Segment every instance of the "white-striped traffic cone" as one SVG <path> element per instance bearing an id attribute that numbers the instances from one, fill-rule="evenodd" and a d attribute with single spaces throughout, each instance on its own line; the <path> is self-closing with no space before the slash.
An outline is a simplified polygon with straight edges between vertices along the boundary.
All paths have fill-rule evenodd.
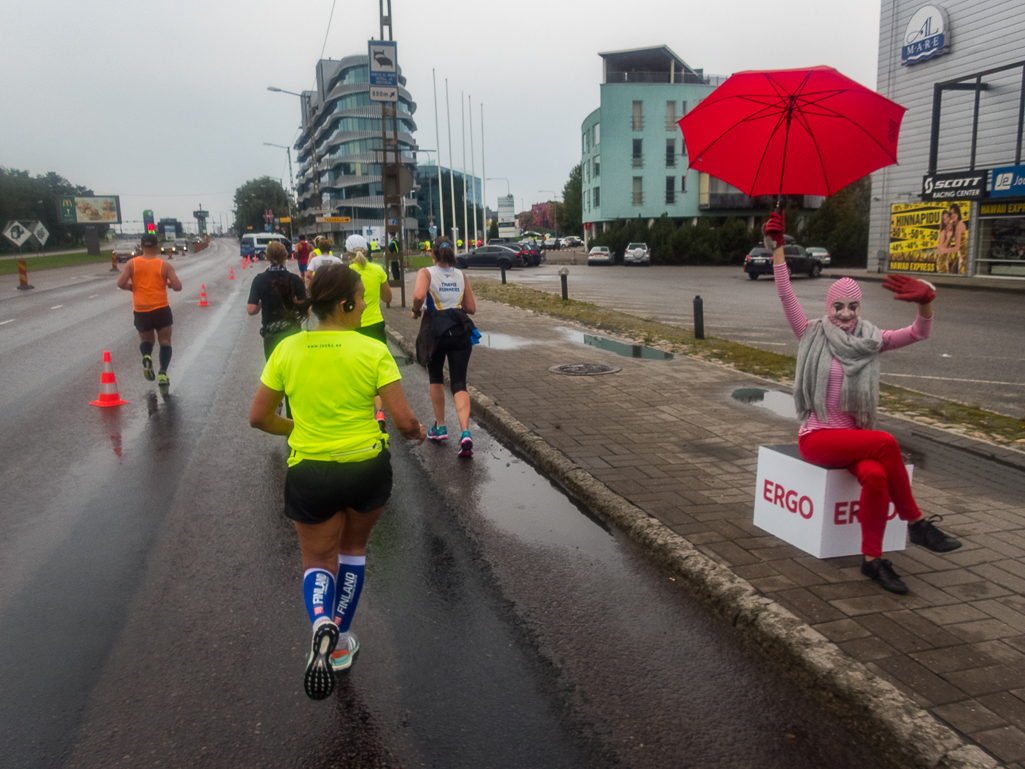
<path id="1" fill-rule="evenodd" d="M 103 368 L 101 374 L 101 380 L 100 389 L 97 400 L 90 402 L 90 405 L 102 407 L 110 407 L 124 405 L 128 405 L 127 401 L 121 399 L 117 389 L 116 380 L 112 367 L 111 355 L 108 350 L 103 352 Z"/>

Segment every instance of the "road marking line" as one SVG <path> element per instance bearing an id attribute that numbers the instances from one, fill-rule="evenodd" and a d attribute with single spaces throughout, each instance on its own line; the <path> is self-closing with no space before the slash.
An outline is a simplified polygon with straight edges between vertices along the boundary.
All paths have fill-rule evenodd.
<path id="1" fill-rule="evenodd" d="M 7 320 L 0 322 L 0 325 L 2 325 L 13 322 L 17 319 L 10 319 L 8 320 Z"/>
<path id="2" fill-rule="evenodd" d="M 95 298 L 99 295 L 91 295 L 87 298 Z"/>
<path id="3" fill-rule="evenodd" d="M 1012 382 L 968 379 L 943 377 L 919 375 L 882 373 L 882 376 L 898 377 L 958 382 L 1018 386 L 1025 386 L 1025 382 Z"/>
<path id="4" fill-rule="evenodd" d="M 57 305 L 50 308 L 52 310 L 60 308 L 64 306 L 65 305 Z"/>

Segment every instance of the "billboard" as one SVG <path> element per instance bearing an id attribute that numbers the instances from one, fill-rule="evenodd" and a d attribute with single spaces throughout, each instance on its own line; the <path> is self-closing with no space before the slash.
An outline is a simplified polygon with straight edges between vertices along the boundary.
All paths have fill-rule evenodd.
<path id="1" fill-rule="evenodd" d="M 971 204 L 967 200 L 891 204 L 891 215 L 889 251 L 889 271 L 926 273 L 965 274 L 968 250 L 968 228 Z"/>
<path id="2" fill-rule="evenodd" d="M 515 200 L 513 195 L 506 195 L 508 196 L 498 198 L 498 213 L 499 233 L 500 237 L 507 238 L 514 238 L 519 236 L 519 230 L 515 227 L 516 223 Z"/>
<path id="3" fill-rule="evenodd" d="M 110 224 L 121 223 L 121 214 L 119 196 L 99 196 L 85 197 L 59 196 L 57 202 L 60 224 L 98 224 L 105 223 Z"/>

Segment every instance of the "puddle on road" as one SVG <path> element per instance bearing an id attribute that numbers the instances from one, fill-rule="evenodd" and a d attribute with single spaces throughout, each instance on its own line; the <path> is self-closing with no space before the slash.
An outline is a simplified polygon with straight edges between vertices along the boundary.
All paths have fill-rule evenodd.
<path id="1" fill-rule="evenodd" d="M 675 356 L 671 353 L 641 345 L 624 342 L 601 336 L 586 333 L 567 327 L 559 327 L 558 330 L 567 341 L 608 351 L 623 357 L 652 360 L 672 360 Z M 479 345 L 493 349 L 506 350 L 520 349 L 531 345 L 546 344 L 546 342 L 500 333 L 482 332 Z"/>
<path id="2" fill-rule="evenodd" d="M 766 409 L 779 416 L 796 419 L 797 417 L 792 395 L 777 391 L 758 388 L 741 388 L 732 392 L 731 397 L 740 402 Z"/>

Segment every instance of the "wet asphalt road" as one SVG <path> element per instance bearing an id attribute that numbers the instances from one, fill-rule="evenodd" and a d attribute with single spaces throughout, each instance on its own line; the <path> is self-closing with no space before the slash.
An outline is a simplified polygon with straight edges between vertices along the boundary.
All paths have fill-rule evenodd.
<path id="1" fill-rule="evenodd" d="M 503 446 L 475 427 L 476 458 L 460 462 L 453 447 L 392 445 L 397 489 L 371 540 L 367 583 L 355 623 L 363 648 L 330 701 L 316 704 L 303 695 L 300 681 L 310 633 L 301 598 L 301 568 L 295 534 L 280 513 L 286 443 L 248 428 L 246 415 L 263 360 L 257 322 L 243 313 L 249 270 L 227 281 L 227 264 L 239 265 L 234 243 L 220 243 L 206 254 L 175 261 L 187 290 L 171 299 L 176 321 L 171 396 L 163 401 L 137 371 L 137 338 L 130 324 L 130 297 L 113 289 L 110 275 L 0 302 L 0 310 L 19 321 L 0 328 L 0 428 L 8 438 L 0 448 L 4 500 L 0 520 L 0 767 L 400 767 L 880 767 L 879 758 L 816 702 L 775 671 L 623 537 L 587 515 Z M 98 389 L 100 353 L 111 350 L 125 408 L 104 411 L 87 405 Z M 424 421 L 430 413 L 424 372 L 408 364 L 403 370 L 409 401 Z M 205 282 L 212 307 L 195 308 L 200 281 Z"/>
<path id="2" fill-rule="evenodd" d="M 883 355 L 880 360 L 884 382 L 979 406 L 1016 417 L 1025 415 L 1025 347 L 1023 343 L 1022 294 L 983 290 L 939 288 L 931 339 Z M 641 316 L 693 328 L 693 297 L 702 296 L 706 334 L 795 357 L 798 343 L 786 322 L 771 278 L 765 277 L 751 282 L 739 267 L 592 267 L 568 264 L 570 297 Z M 863 316 L 882 328 L 896 329 L 909 325 L 915 318 L 915 306 L 898 301 L 877 282 L 863 281 Z M 827 274 L 815 279 L 795 275 L 791 284 L 807 316 L 815 318 L 825 314 L 825 293 L 834 279 Z M 545 265 L 539 268 L 514 270 L 509 275 L 512 282 L 555 293 L 560 292 L 558 265 Z M 494 275 L 494 270 L 471 270 L 471 274 Z"/>

